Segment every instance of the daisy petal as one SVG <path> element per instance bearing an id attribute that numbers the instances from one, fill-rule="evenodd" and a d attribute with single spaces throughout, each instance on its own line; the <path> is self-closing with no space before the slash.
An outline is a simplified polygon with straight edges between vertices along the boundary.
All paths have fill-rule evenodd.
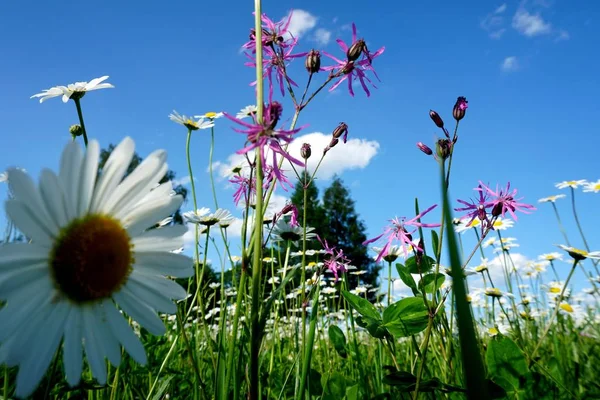
<path id="1" fill-rule="evenodd" d="M 136 252 L 135 255 L 136 264 L 134 265 L 134 269 L 146 271 L 166 276 L 172 276 L 178 278 L 182 278 L 189 277 L 194 275 L 193 260 L 189 257 L 182 254 L 159 252 Z"/>
<path id="2" fill-rule="evenodd" d="M 156 311 L 149 307 L 127 293 L 121 291 L 113 294 L 114 299 L 124 311 L 126 313 L 152 334 L 157 336 L 162 335 L 167 331 L 162 320 L 157 316 Z"/>
<path id="3" fill-rule="evenodd" d="M 111 330 L 114 335 L 119 341 L 134 360 L 140 364 L 145 365 L 147 361 L 146 353 L 142 344 L 122 315 L 118 312 L 114 305 L 105 303 L 105 311 L 108 323 Z"/>
<path id="4" fill-rule="evenodd" d="M 183 201 L 183 197 L 180 195 L 169 197 L 164 197 L 147 203 L 141 204 L 121 219 L 128 233 L 133 237 L 137 236 L 147 229 L 166 217 L 171 215 L 179 209 Z"/>
<path id="5" fill-rule="evenodd" d="M 68 217 L 71 219 L 77 216 L 76 212 L 79 186 L 75 183 L 79 182 L 79 178 L 81 171 L 83 156 L 82 150 L 76 142 L 70 142 L 65 148 L 62 154 L 60 165 L 59 177 L 65 190 L 65 201 L 67 208 Z"/>
<path id="6" fill-rule="evenodd" d="M 92 198 L 97 174 L 100 147 L 96 140 L 91 140 L 88 144 L 87 150 L 83 161 L 79 184 L 79 189 L 77 207 L 77 216 L 83 216 L 88 212 Z"/>
<path id="7" fill-rule="evenodd" d="M 98 310 L 96 305 L 92 305 L 92 306 L 84 308 L 82 313 L 83 321 L 83 327 L 84 347 L 90 369 L 100 385 L 106 384 L 107 375 L 106 366 L 104 362 L 104 349 L 102 343 L 102 338 L 99 337 L 99 331 L 97 317 Z"/>
<path id="8" fill-rule="evenodd" d="M 62 227 L 68 224 L 67 207 L 65 203 L 65 197 L 61 182 L 51 170 L 43 169 L 40 175 L 40 184 L 39 186 L 41 197 L 53 221 L 57 227 Z"/>
<path id="9" fill-rule="evenodd" d="M 63 360 L 66 378 L 68 383 L 71 387 L 75 386 L 80 382 L 83 367 L 83 363 L 82 320 L 82 311 L 77 307 L 72 307 L 69 316 L 66 321 L 64 328 Z"/>
<path id="10" fill-rule="evenodd" d="M 187 226 L 183 225 L 174 225 L 171 226 L 150 230 L 132 239 L 132 243 L 136 252 L 145 251 L 171 251 L 179 248 L 184 245 L 183 235 L 187 232 Z"/>
<path id="11" fill-rule="evenodd" d="M 166 297 L 148 287 L 134 277 L 132 273 L 126 285 L 121 289 L 123 293 L 135 298 L 140 302 L 145 304 L 155 310 L 161 313 L 174 314 L 177 310 L 175 303 Z"/>

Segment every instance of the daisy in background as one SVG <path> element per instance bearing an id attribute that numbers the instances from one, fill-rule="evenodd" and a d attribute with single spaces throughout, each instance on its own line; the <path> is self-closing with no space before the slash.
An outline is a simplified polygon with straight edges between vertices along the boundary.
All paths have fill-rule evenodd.
<path id="1" fill-rule="evenodd" d="M 556 184 L 555 186 L 559 189 L 569 188 L 576 189 L 580 186 L 586 185 L 588 182 L 585 180 L 572 180 L 570 181 L 564 181 Z"/>
<path id="2" fill-rule="evenodd" d="M 44 90 L 40 93 L 32 95 L 30 98 L 40 98 L 40 103 L 42 103 L 46 100 L 55 97 L 62 96 L 62 102 L 67 103 L 69 99 L 78 100 L 82 98 L 86 93 L 90 91 L 108 88 L 115 88 L 111 83 L 103 82 L 110 77 L 108 76 L 104 76 L 99 78 L 96 78 L 88 82 L 78 82 L 64 86 L 57 86 Z"/>
<path id="3" fill-rule="evenodd" d="M 189 117 L 185 115 L 181 115 L 173 109 L 173 113 L 169 115 L 170 120 L 186 127 L 191 131 L 199 130 L 204 129 L 208 129 L 214 127 L 213 119 L 207 118 L 204 116 L 197 116 Z"/>
<path id="4" fill-rule="evenodd" d="M 585 183 L 583 191 L 586 192 L 591 192 L 596 193 L 600 192 L 600 180 L 599 180 L 595 182 L 587 182 Z"/>
<path id="5" fill-rule="evenodd" d="M 548 202 L 555 203 L 557 199 L 564 198 L 567 196 L 563 194 L 559 194 L 557 195 L 549 196 L 538 200 L 539 203 L 544 203 Z"/>
<path id="6" fill-rule="evenodd" d="M 100 150 L 98 141 L 92 140 L 84 153 L 75 142 L 68 143 L 63 152 L 58 175 L 46 169 L 41 172 L 39 186 L 25 173 L 17 169 L 8 170 L 7 175 L 13 198 L 6 202 L 6 213 L 17 228 L 30 239 L 30 243 L 11 243 L 0 246 L 0 299 L 6 303 L 0 311 L 0 363 L 19 367 L 16 383 L 16 397 L 28 397 L 37 387 L 61 343 L 64 368 L 67 382 L 73 387 L 79 383 L 82 375 L 84 350 L 92 374 L 102 386 L 106 383 L 107 375 L 105 357 L 116 367 L 121 364 L 121 345 L 137 363 L 145 364 L 147 360 L 144 348 L 120 310 L 154 335 L 163 335 L 167 329 L 157 313 L 175 314 L 177 308 L 172 300 L 185 298 L 187 291 L 165 276 L 188 277 L 193 275 L 192 261 L 189 257 L 171 252 L 182 247 L 186 226 L 178 225 L 146 230 L 179 209 L 183 201 L 182 195 L 174 195 L 171 181 L 155 186 L 167 173 L 166 152 L 161 150 L 151 153 L 133 172 L 123 179 L 134 154 L 134 141 L 126 137 L 112 152 L 101 174 L 97 175 Z"/>

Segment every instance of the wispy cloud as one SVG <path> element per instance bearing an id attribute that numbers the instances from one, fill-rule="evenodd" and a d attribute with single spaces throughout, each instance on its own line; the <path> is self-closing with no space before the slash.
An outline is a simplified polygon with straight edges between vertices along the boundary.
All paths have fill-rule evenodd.
<path id="1" fill-rule="evenodd" d="M 172 182 L 173 187 L 176 187 L 180 185 L 184 186 L 191 182 L 191 179 L 189 175 L 181 178 L 175 179 Z"/>
<path id="2" fill-rule="evenodd" d="M 315 32 L 313 38 L 319 45 L 324 46 L 328 44 L 331 39 L 332 33 L 332 32 L 326 29 L 322 28 L 318 28 Z"/>
<path id="3" fill-rule="evenodd" d="M 569 40 L 570 38 L 570 36 L 568 32 L 564 30 L 560 30 L 557 37 L 556 36 L 556 41 L 562 41 Z"/>
<path id="4" fill-rule="evenodd" d="M 490 13 L 482 20 L 480 24 L 481 28 L 488 32 L 489 36 L 494 39 L 500 39 L 505 32 L 507 28 L 504 28 L 504 14 L 507 8 L 506 2 L 497 7 L 494 11 Z"/>
<path id="5" fill-rule="evenodd" d="M 288 33 L 287 37 L 291 36 L 295 38 L 299 38 L 312 29 L 316 26 L 317 21 L 317 17 L 308 12 L 304 10 L 298 9 L 293 10 L 291 20 L 288 29 Z"/>
<path id="6" fill-rule="evenodd" d="M 515 71 L 519 69 L 519 64 L 518 60 L 516 56 L 509 56 L 504 59 L 501 65 L 501 70 L 507 72 L 511 72 Z"/>
<path id="7" fill-rule="evenodd" d="M 519 8 L 515 14 L 512 21 L 512 27 L 520 33 L 528 37 L 532 37 L 551 33 L 551 24 L 545 21 L 544 20 L 539 13 L 532 14 L 523 8 Z"/>

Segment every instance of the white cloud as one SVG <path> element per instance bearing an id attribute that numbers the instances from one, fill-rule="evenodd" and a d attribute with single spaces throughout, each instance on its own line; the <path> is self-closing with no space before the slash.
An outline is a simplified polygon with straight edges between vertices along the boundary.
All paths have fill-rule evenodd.
<path id="1" fill-rule="evenodd" d="M 174 179 L 172 182 L 173 187 L 176 187 L 180 185 L 184 186 L 185 185 L 191 182 L 191 179 L 189 175 L 178 179 Z"/>
<path id="2" fill-rule="evenodd" d="M 523 8 L 519 8 L 513 18 L 512 23 L 513 28 L 522 34 L 528 37 L 531 37 L 539 35 L 547 34 L 551 32 L 551 27 L 550 23 L 545 22 L 539 14 L 531 14 Z"/>
<path id="3" fill-rule="evenodd" d="M 488 32 L 489 36 L 494 39 L 500 39 L 506 30 L 503 26 L 504 24 L 504 17 L 500 14 L 504 13 L 507 7 L 505 3 L 504 3 L 486 16 L 480 23 L 481 28 Z"/>
<path id="4" fill-rule="evenodd" d="M 377 153 L 379 148 L 379 142 L 363 139 L 351 138 L 345 144 L 341 141 L 332 149 L 326 155 L 317 173 L 317 177 L 321 179 L 329 179 L 336 174 L 340 174 L 346 170 L 365 168 Z M 331 134 L 327 134 L 315 132 L 299 136 L 289 145 L 288 150 L 289 154 L 298 159 L 302 160 L 300 153 L 300 149 L 303 143 L 309 143 L 312 148 L 312 156 L 308 161 L 308 169 L 311 173 L 316 166 L 324 148 L 330 143 L 332 137 Z M 245 170 L 248 168 L 245 156 L 237 154 L 231 154 L 225 162 L 218 161 L 213 163 L 213 167 L 222 179 L 230 176 L 233 168 L 240 166 Z M 287 161 L 281 166 L 284 172 L 290 179 L 293 173 Z M 268 155 L 266 159 L 271 159 Z"/>
<path id="5" fill-rule="evenodd" d="M 291 20 L 288 29 L 288 33 L 286 38 L 292 37 L 297 38 L 301 37 L 305 33 L 309 31 L 315 27 L 317 22 L 317 18 L 308 12 L 300 9 L 293 10 Z"/>
<path id="6" fill-rule="evenodd" d="M 487 262 L 489 272 L 495 286 L 505 286 L 504 267 L 505 262 L 504 255 L 498 255 Z M 521 270 L 526 267 L 529 263 L 534 261 L 519 253 L 511 253 L 510 257 L 517 271 Z M 470 289 L 483 287 L 483 281 L 480 274 L 468 276 L 469 282 L 469 287 Z M 476 266 L 481 263 L 472 261 L 469 265 L 472 266 Z M 511 260 L 508 260 L 508 268 L 512 268 Z M 488 286 L 489 282 L 487 282 Z"/>
<path id="7" fill-rule="evenodd" d="M 328 44 L 331 38 L 332 32 L 323 28 L 319 28 L 315 31 L 314 38 L 314 39 L 319 45 L 324 46 Z"/>
<path id="8" fill-rule="evenodd" d="M 560 30 L 558 35 L 556 39 L 556 41 L 570 40 L 570 36 L 568 32 L 564 30 Z"/>
<path id="9" fill-rule="evenodd" d="M 519 66 L 518 60 L 516 56 L 510 56 L 505 58 L 501 65 L 501 69 L 506 72 L 510 72 L 518 70 Z"/>

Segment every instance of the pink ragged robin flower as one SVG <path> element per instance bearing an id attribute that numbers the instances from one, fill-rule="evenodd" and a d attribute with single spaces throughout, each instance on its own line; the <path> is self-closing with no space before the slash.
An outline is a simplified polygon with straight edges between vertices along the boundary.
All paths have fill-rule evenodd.
<path id="1" fill-rule="evenodd" d="M 287 66 L 286 64 L 296 58 L 307 56 L 308 52 L 292 54 L 294 47 L 297 43 L 297 39 L 293 39 L 286 48 L 281 47 L 276 49 L 267 47 L 264 50 L 263 60 L 264 76 L 268 79 L 269 85 L 269 90 L 272 91 L 274 84 L 273 80 L 276 80 L 280 89 L 282 96 L 285 96 L 284 82 L 286 81 L 293 86 L 298 87 L 297 83 L 292 80 L 288 75 L 286 70 Z M 255 58 L 252 54 L 244 53 L 250 60 L 243 65 L 256 68 L 256 63 Z M 256 85 L 256 80 L 251 85 Z M 274 74 L 276 78 L 272 78 Z"/>
<path id="2" fill-rule="evenodd" d="M 491 214 L 493 217 L 497 217 L 501 215 L 504 219 L 506 211 L 510 214 L 515 221 L 519 218 L 515 215 L 515 211 L 519 211 L 527 214 L 536 209 L 533 205 L 518 202 L 523 198 L 516 199 L 517 192 L 516 188 L 511 191 L 510 186 L 510 182 L 508 182 L 506 189 L 503 190 L 496 187 L 496 191 L 494 191 L 480 181 L 481 190 L 485 190 L 491 197 L 491 200 L 486 202 L 485 207 L 492 207 Z"/>
<path id="3" fill-rule="evenodd" d="M 244 200 L 245 204 L 250 204 L 252 199 L 256 196 L 256 181 L 255 177 L 251 178 L 238 175 L 235 175 L 228 181 L 237 186 L 237 190 L 234 194 L 234 202 L 238 207 L 240 200 Z"/>
<path id="4" fill-rule="evenodd" d="M 338 250 L 334 247 L 330 247 L 325 239 L 322 240 L 317 234 L 317 238 L 323 247 L 325 254 L 329 256 L 323 262 L 327 269 L 333 273 L 335 278 L 335 283 L 339 278 L 339 274 L 347 272 L 350 260 L 344 255 L 342 249 Z"/>
<path id="5" fill-rule="evenodd" d="M 472 200 L 470 202 L 460 199 L 456 200 L 466 207 L 455 208 L 454 211 L 461 212 L 466 211 L 468 212 L 459 219 L 465 219 L 469 218 L 469 222 L 465 225 L 469 226 L 475 218 L 479 218 L 482 224 L 482 229 L 485 229 L 485 224 L 483 222 L 488 221 L 487 213 L 488 195 L 487 191 L 483 190 L 482 186 L 480 184 L 477 189 L 473 189 L 478 192 L 479 196 L 478 201 Z"/>
<path id="6" fill-rule="evenodd" d="M 260 16 L 263 23 L 262 28 L 262 40 L 263 48 L 273 47 L 275 46 L 286 47 L 290 44 L 285 38 L 292 18 L 293 10 L 281 22 L 274 22 L 264 13 Z M 256 33 L 254 29 L 251 29 L 250 36 L 250 40 L 243 45 L 242 48 L 249 50 L 256 54 Z"/>
<path id="7" fill-rule="evenodd" d="M 377 241 L 387 235 L 385 244 L 379 253 L 376 262 L 378 262 L 387 255 L 390 248 L 395 240 L 399 241 L 400 245 L 403 249 L 405 256 L 408 256 L 408 247 L 413 248 L 419 251 L 423 251 L 419 246 L 414 244 L 412 236 L 418 229 L 420 227 L 430 228 L 439 227 L 441 224 L 428 224 L 419 222 L 420 218 L 421 218 L 436 207 L 438 205 L 433 205 L 408 221 L 405 217 L 399 218 L 397 217 L 390 221 L 391 223 L 384 231 L 381 235 L 363 242 L 363 246 Z M 407 229 L 407 227 L 415 227 L 410 233 Z"/>
<path id="8" fill-rule="evenodd" d="M 237 132 L 247 135 L 247 146 L 237 151 L 236 154 L 245 154 L 257 148 L 259 149 L 261 163 L 264 169 L 268 165 L 273 166 L 273 174 L 279 179 L 284 178 L 278 166 L 277 154 L 278 154 L 290 162 L 304 168 L 304 163 L 293 157 L 281 147 L 281 143 L 287 144 L 293 142 L 293 135 L 300 131 L 303 127 L 297 128 L 292 130 L 276 129 L 275 128 L 281 116 L 282 110 L 281 104 L 275 101 L 264 105 L 264 113 L 262 122 L 257 121 L 256 115 L 252 115 L 253 123 L 246 122 L 225 112 L 224 116 L 245 128 L 232 128 Z M 266 157 L 266 153 L 270 149 L 272 158 L 271 162 L 267 164 Z"/>

